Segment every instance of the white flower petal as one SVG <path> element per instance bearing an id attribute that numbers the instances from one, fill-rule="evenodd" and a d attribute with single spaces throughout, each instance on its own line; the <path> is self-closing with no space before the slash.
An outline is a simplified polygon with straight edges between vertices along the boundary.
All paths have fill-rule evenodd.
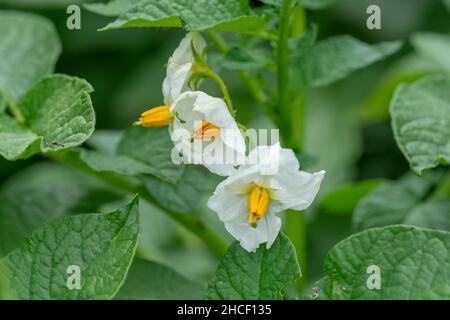
<path id="1" fill-rule="evenodd" d="M 190 63 L 194 63 L 194 57 L 192 51 L 191 45 L 192 43 L 197 52 L 201 54 L 205 49 L 207 44 L 203 38 L 199 33 L 195 32 L 189 32 L 181 41 L 179 45 L 172 55 L 171 59 L 173 63 L 181 65 L 181 64 Z"/>
<path id="2" fill-rule="evenodd" d="M 188 83 L 191 73 L 192 63 L 187 63 L 180 65 L 172 63 L 168 63 L 166 77 L 163 82 L 162 91 L 163 91 L 164 101 L 165 105 L 170 105 L 178 98 L 180 94 L 188 90 Z"/>
<path id="3" fill-rule="evenodd" d="M 217 213 L 220 220 L 224 222 L 234 221 L 232 220 L 238 219 L 245 214 L 248 209 L 247 204 L 247 199 L 245 195 L 241 194 L 237 194 L 230 190 L 226 188 L 224 182 L 220 183 L 214 193 L 209 199 L 207 205 L 210 209 Z"/>
<path id="4" fill-rule="evenodd" d="M 272 189 L 272 198 L 279 201 L 281 206 L 280 210 L 290 209 L 299 210 L 303 210 L 310 206 L 319 191 L 320 185 L 325 175 L 325 171 L 320 171 L 312 174 L 302 171 L 297 171 L 295 172 L 280 170 L 279 174 L 272 177 L 269 183 Z"/>

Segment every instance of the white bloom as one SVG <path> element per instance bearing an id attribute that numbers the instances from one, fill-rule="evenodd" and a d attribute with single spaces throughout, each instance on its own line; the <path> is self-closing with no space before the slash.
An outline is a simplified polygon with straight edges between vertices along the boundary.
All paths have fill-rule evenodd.
<path id="1" fill-rule="evenodd" d="M 202 54 L 206 47 L 206 42 L 198 32 L 190 32 L 183 38 L 171 57 L 169 58 L 167 66 L 166 78 L 164 79 L 162 87 L 165 105 L 172 105 L 180 94 L 191 89 L 188 83 L 192 73 L 192 67 L 195 61 L 192 49 L 192 45 L 198 53 Z"/>
<path id="2" fill-rule="evenodd" d="M 281 228 L 281 219 L 275 213 L 288 209 L 303 210 L 310 206 L 318 191 L 325 172 L 321 171 L 312 174 L 299 170 L 299 163 L 292 150 L 283 148 L 278 143 L 272 146 L 258 146 L 249 153 L 248 164 L 240 166 L 232 175 L 218 185 L 213 195 L 208 202 L 208 207 L 217 213 L 220 220 L 224 222 L 227 230 L 232 236 L 238 240 L 243 248 L 250 252 L 256 251 L 261 243 L 267 243 L 266 248 L 270 247 L 276 238 Z M 278 170 L 273 171 L 273 163 L 277 164 Z"/>
<path id="3" fill-rule="evenodd" d="M 212 97 L 201 91 L 189 91 L 180 95 L 171 107 L 170 111 L 175 115 L 170 127 L 171 136 L 176 148 L 182 155 L 184 161 L 188 163 L 201 164 L 208 168 L 212 172 L 221 175 L 229 175 L 232 171 L 234 166 L 244 163 L 246 147 L 244 138 L 237 125 L 233 117 L 230 113 L 223 99 Z"/>

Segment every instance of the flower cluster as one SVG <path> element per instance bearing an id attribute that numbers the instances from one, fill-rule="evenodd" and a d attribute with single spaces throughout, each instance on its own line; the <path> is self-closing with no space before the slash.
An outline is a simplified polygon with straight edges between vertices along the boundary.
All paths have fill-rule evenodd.
<path id="1" fill-rule="evenodd" d="M 242 247 L 251 252 L 255 251 L 261 243 L 266 243 L 267 248 L 271 247 L 281 228 L 281 219 L 276 214 L 287 209 L 304 210 L 311 204 L 317 194 L 325 172 L 309 173 L 299 170 L 299 162 L 292 150 L 281 148 L 279 143 L 269 146 L 257 146 L 247 154 L 244 136 L 224 100 L 196 90 L 197 85 L 196 70 L 201 68 L 206 58 L 205 53 L 206 43 L 200 34 L 192 32 L 187 34 L 168 61 L 166 77 L 163 84 L 164 105 L 152 108 L 141 115 L 137 124 L 147 127 L 169 126 L 169 133 L 176 149 L 182 157 L 184 162 L 203 165 L 211 172 L 227 178 L 218 185 L 207 206 L 216 213 L 230 234 L 239 241 Z"/>

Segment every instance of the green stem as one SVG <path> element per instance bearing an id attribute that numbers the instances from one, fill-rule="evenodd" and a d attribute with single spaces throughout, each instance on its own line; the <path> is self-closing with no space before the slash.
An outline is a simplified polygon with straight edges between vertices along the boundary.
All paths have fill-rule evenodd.
<path id="1" fill-rule="evenodd" d="M 289 73 L 289 50 L 288 46 L 289 36 L 289 28 L 291 4 L 291 0 L 283 0 L 280 14 L 278 42 L 276 51 L 277 59 L 277 84 L 278 94 L 277 109 L 281 123 L 280 132 L 284 143 L 298 152 L 303 149 L 304 137 L 304 93 L 299 94 L 292 102 L 290 98 Z M 306 226 L 303 212 L 298 212 L 291 210 L 286 210 L 286 221 L 284 231 L 294 245 L 302 272 L 302 277 L 296 282 L 295 286 L 301 294 L 304 290 L 306 285 L 307 273 L 306 236 Z"/>
<path id="2" fill-rule="evenodd" d="M 18 123 L 22 124 L 25 122 L 25 118 L 23 116 L 21 112 L 14 103 L 9 103 L 8 105 L 8 109 L 13 116 L 17 121 Z"/>
<path id="3" fill-rule="evenodd" d="M 174 212 L 163 207 L 150 195 L 146 188 L 136 179 L 129 177 L 125 177 L 114 173 L 104 172 L 96 172 L 79 159 L 78 155 L 70 151 L 65 152 L 61 152 L 45 155 L 51 159 L 95 177 L 104 182 L 127 193 L 137 194 L 151 204 L 159 209 L 171 218 L 199 237 L 218 258 L 222 257 L 227 248 L 227 243 L 219 237 L 203 222 L 197 217 L 193 215 L 181 214 Z"/>
<path id="4" fill-rule="evenodd" d="M 210 78 L 216 82 L 219 86 L 223 94 L 228 108 L 231 114 L 234 116 L 236 112 L 233 106 L 230 94 L 226 85 L 222 78 L 216 73 L 211 69 L 210 69 L 206 72 L 206 76 Z"/>
<path id="5" fill-rule="evenodd" d="M 440 182 L 437 186 L 433 194 L 433 196 L 437 196 L 450 197 L 450 171 L 447 172 L 447 173 Z"/>

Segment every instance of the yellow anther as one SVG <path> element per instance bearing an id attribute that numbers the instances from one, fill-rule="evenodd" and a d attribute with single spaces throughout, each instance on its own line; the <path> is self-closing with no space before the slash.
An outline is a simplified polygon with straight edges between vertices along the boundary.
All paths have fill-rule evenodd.
<path id="1" fill-rule="evenodd" d="M 214 138 L 218 138 L 220 135 L 220 128 L 217 126 L 209 122 L 206 121 L 202 121 L 195 127 L 194 132 L 194 137 L 195 139 L 206 140 L 211 140 Z"/>
<path id="2" fill-rule="evenodd" d="M 160 106 L 152 108 L 142 113 L 137 124 L 146 127 L 161 127 L 169 124 L 174 118 L 174 114 L 170 110 L 170 106 Z"/>
<path id="3" fill-rule="evenodd" d="M 269 196 L 268 191 L 256 185 L 251 191 L 248 196 L 249 216 L 248 221 L 250 225 L 255 225 L 257 219 L 259 220 L 263 218 L 264 214 L 267 212 L 269 204 Z"/>

